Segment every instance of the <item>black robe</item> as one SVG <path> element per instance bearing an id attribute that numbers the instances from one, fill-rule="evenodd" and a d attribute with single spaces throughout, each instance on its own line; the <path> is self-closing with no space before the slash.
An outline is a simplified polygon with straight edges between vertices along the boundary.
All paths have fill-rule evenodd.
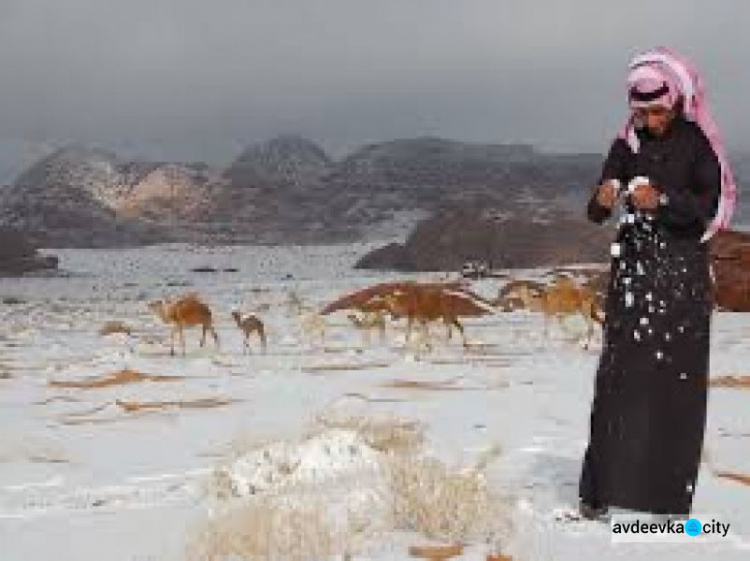
<path id="1" fill-rule="evenodd" d="M 720 191 L 720 164 L 705 135 L 695 124 L 678 117 L 661 138 L 639 130 L 640 150 L 635 155 L 621 138 L 612 144 L 599 181 L 617 178 L 625 185 L 635 176 L 646 176 L 668 199 L 652 213 L 637 212 L 626 198 L 613 247 L 609 282 L 605 306 L 604 341 L 596 375 L 590 422 L 589 442 L 583 461 L 579 489 L 580 499 L 592 506 L 615 506 L 644 512 L 682 514 L 690 513 L 704 437 L 707 401 L 710 328 L 712 308 L 709 248 L 699 239 L 717 208 Z M 613 212 L 599 205 L 594 190 L 587 206 L 588 219 L 603 224 Z"/>

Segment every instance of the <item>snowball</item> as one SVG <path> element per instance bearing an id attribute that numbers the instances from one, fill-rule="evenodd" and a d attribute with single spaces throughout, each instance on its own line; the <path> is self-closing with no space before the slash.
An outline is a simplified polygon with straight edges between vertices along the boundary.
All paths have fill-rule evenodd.
<path id="1" fill-rule="evenodd" d="M 632 307 L 634 300 L 633 293 L 629 291 L 628 290 L 625 294 L 625 301 L 626 307 Z"/>

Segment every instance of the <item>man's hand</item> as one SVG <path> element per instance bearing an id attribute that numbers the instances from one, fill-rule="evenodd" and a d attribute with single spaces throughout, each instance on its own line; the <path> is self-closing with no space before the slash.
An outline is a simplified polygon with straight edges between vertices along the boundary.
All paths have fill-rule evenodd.
<path id="1" fill-rule="evenodd" d="M 653 186 L 654 185 L 646 184 L 636 185 L 631 194 L 631 200 L 636 208 L 640 210 L 652 211 L 658 208 L 660 191 Z"/>
<path id="2" fill-rule="evenodd" d="M 611 210 L 617 196 L 617 191 L 614 183 L 608 181 L 600 185 L 597 190 L 597 202 L 602 206 Z"/>

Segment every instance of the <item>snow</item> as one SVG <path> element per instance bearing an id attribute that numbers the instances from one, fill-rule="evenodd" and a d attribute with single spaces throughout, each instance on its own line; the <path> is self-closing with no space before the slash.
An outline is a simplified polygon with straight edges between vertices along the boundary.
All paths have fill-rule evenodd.
<path id="1" fill-rule="evenodd" d="M 362 472 L 382 472 L 383 454 L 370 446 L 361 435 L 354 430 L 332 430 L 300 442 L 276 442 L 243 455 L 221 470 L 236 496 L 248 496 L 295 487 L 331 485 L 343 478 L 361 475 Z"/>
<path id="2" fill-rule="evenodd" d="M 483 471 L 488 485 L 507 496 L 513 528 L 502 549 L 519 560 L 638 559 L 747 559 L 750 555 L 750 488 L 716 473 L 749 473 L 747 390 L 716 388 L 710 395 L 705 462 L 701 466 L 694 509 L 733 524 L 727 540 L 708 544 L 613 544 L 606 523 L 557 521 L 557 513 L 575 506 L 580 465 L 587 440 L 594 375 L 599 358 L 600 338 L 586 351 L 557 328 L 545 340 L 541 314 L 522 311 L 466 319 L 467 349 L 457 337 L 445 342 L 443 326 L 431 327 L 434 351 L 416 353 L 403 346 L 404 324 L 388 324 L 386 341 L 367 344 L 343 315 L 328 316 L 324 342 L 307 338 L 290 303 L 292 292 L 313 309 L 350 290 L 397 278 L 435 280 L 443 275 L 399 275 L 352 270 L 352 264 L 374 244 L 281 248 L 164 246 L 123 250 L 60 250 L 66 276 L 0 280 L 0 297 L 17 297 L 22 303 L 0 307 L 0 535 L 3 561 L 56 559 L 82 561 L 182 560 L 188 539 L 220 504 L 210 488 L 218 473 L 226 475 L 237 501 L 261 500 L 286 493 L 296 497 L 323 492 L 335 512 L 341 505 L 380 508 L 390 499 L 382 475 L 384 455 L 357 431 L 339 427 L 321 428 L 320 418 L 404 419 L 425 428 L 420 453 L 459 471 L 478 464 L 489 450 L 500 449 Z M 198 348 L 198 332 L 187 331 L 187 357 L 168 357 L 168 330 L 145 308 L 148 300 L 189 290 L 199 292 L 213 308 L 221 345 Z M 711 376 L 742 374 L 750 356 L 745 340 L 750 326 L 744 314 L 721 312 L 712 319 Z M 262 318 L 268 329 L 268 352 L 243 355 L 242 336 L 229 314 L 235 305 Z M 411 532 L 402 531 L 383 536 L 358 560 L 408 560 L 407 546 L 430 541 Z M 125 369 L 172 378 L 168 381 L 142 381 L 87 389 L 49 385 L 53 382 L 89 382 Z M 133 335 L 98 336 L 100 326 L 116 319 L 132 328 Z M 482 296 L 494 297 L 504 280 L 484 279 L 471 286 Z M 238 273 L 198 274 L 189 269 L 202 265 L 238 268 Z M 483 543 L 470 543 L 461 559 L 484 559 Z M 523 278 L 544 278 L 544 269 L 512 272 Z M 125 409 L 123 403 L 145 405 L 143 409 Z"/>
<path id="3" fill-rule="evenodd" d="M 634 303 L 634 296 L 632 291 L 628 290 L 624 294 L 625 303 L 626 307 L 632 307 Z"/>

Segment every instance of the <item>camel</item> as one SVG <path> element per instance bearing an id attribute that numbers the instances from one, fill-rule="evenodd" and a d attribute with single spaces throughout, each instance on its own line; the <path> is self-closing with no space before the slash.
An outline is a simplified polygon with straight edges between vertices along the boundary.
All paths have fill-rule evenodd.
<path id="1" fill-rule="evenodd" d="M 583 282 L 583 286 L 589 288 L 598 294 L 603 297 L 606 295 L 609 285 L 610 275 L 609 271 L 597 271 L 592 274 Z"/>
<path id="2" fill-rule="evenodd" d="M 565 276 L 558 276 L 549 287 L 543 291 L 541 301 L 541 309 L 545 317 L 545 325 L 544 329 L 545 337 L 548 337 L 549 318 L 556 318 L 564 329 L 563 318 L 568 315 L 581 314 L 586 321 L 587 329 L 584 348 L 588 350 L 594 331 L 594 323 L 602 325 L 604 321 L 604 297 L 590 286 L 578 285 L 571 279 Z"/>
<path id="3" fill-rule="evenodd" d="M 200 347 L 205 346 L 206 334 L 210 331 L 213 337 L 216 347 L 220 347 L 218 336 L 213 326 L 212 315 L 208 306 L 200 300 L 196 293 L 189 293 L 173 301 L 165 299 L 154 301 L 148 304 L 148 308 L 158 316 L 164 322 L 172 325 L 170 355 L 175 356 L 174 343 L 175 333 L 179 334 L 183 356 L 185 356 L 184 328 L 192 326 L 202 326 L 202 333 Z"/>
<path id="4" fill-rule="evenodd" d="M 546 287 L 543 283 L 536 281 L 524 279 L 516 279 L 511 281 L 501 288 L 494 303 L 495 306 L 503 311 L 512 311 L 520 309 L 541 310 L 539 304 L 542 294 Z"/>
<path id="5" fill-rule="evenodd" d="M 406 341 L 409 342 L 414 322 L 419 322 L 421 329 L 423 341 L 427 342 L 427 347 L 431 348 L 429 341 L 429 323 L 441 320 L 447 326 L 447 338 L 452 339 L 452 328 L 455 327 L 461 335 L 464 348 L 469 346 L 463 326 L 459 320 L 460 317 L 485 315 L 495 313 L 494 307 L 477 295 L 464 290 L 458 290 L 432 286 L 422 286 L 390 294 L 385 297 L 392 315 L 398 318 L 405 317 L 407 321 Z"/>
<path id="6" fill-rule="evenodd" d="M 384 310 L 377 310 L 375 311 L 364 311 L 359 314 L 353 313 L 348 314 L 347 317 L 355 327 L 362 330 L 365 345 L 370 342 L 370 331 L 377 328 L 381 342 L 385 340 L 386 318 Z"/>
<path id="7" fill-rule="evenodd" d="M 549 338 L 549 319 L 557 319 L 564 330 L 563 320 L 565 316 L 581 314 L 588 323 L 584 348 L 588 348 L 594 331 L 594 323 L 603 324 L 604 318 L 604 295 L 600 286 L 607 281 L 598 275 L 579 286 L 573 279 L 565 275 L 557 275 L 549 286 L 535 281 L 520 279 L 513 281 L 501 290 L 496 304 L 504 310 L 523 309 L 544 313 L 544 337 Z"/>
<path id="8" fill-rule="evenodd" d="M 448 338 L 451 338 L 451 328 L 455 326 L 462 335 L 464 345 L 468 346 L 463 327 L 459 321 L 459 317 L 483 315 L 496 312 L 491 303 L 462 288 L 462 284 L 454 282 L 444 283 L 435 282 L 419 283 L 412 281 L 403 281 L 378 284 L 345 296 L 329 304 L 322 309 L 321 314 L 325 315 L 343 309 L 371 312 L 379 311 L 387 313 L 394 319 L 406 318 L 407 322 L 406 338 L 409 342 L 414 322 L 418 320 L 425 340 L 429 338 L 427 323 L 442 319 L 448 328 Z"/>
<path id="9" fill-rule="evenodd" d="M 372 311 L 376 309 L 382 309 L 388 311 L 384 304 L 384 297 L 389 294 L 416 289 L 432 288 L 445 289 L 462 289 L 463 282 L 431 282 L 419 283 L 415 281 L 397 281 L 395 282 L 386 282 L 373 285 L 342 297 L 328 304 L 320 311 L 320 315 L 327 315 L 340 310 L 351 310 Z"/>
<path id="10" fill-rule="evenodd" d="M 305 336 L 312 341 L 317 339 L 321 345 L 325 342 L 325 338 L 327 329 L 327 325 L 324 317 L 316 311 L 311 309 L 303 309 L 301 313 L 301 324 L 302 330 Z"/>
<path id="11" fill-rule="evenodd" d="M 267 341 L 265 329 L 263 322 L 255 315 L 253 314 L 242 315 L 240 312 L 235 310 L 231 314 L 236 324 L 243 334 L 244 347 L 243 348 L 243 354 L 247 353 L 250 346 L 249 341 L 250 335 L 256 332 L 260 340 L 263 352 L 265 353 L 267 349 Z"/>
<path id="12" fill-rule="evenodd" d="M 287 310 L 287 315 L 301 314 L 305 307 L 304 303 L 302 299 L 297 293 L 293 291 L 289 291 L 287 294 L 286 304 Z"/>

